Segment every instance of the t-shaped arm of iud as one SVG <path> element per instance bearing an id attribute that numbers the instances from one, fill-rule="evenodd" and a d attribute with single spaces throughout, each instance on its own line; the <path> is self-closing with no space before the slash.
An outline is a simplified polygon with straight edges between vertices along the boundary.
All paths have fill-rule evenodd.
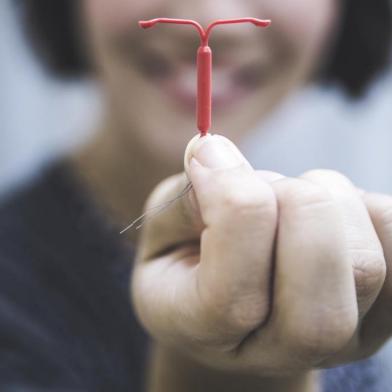
<path id="1" fill-rule="evenodd" d="M 212 93 L 212 52 L 209 46 L 209 38 L 212 30 L 216 25 L 246 23 L 251 23 L 258 27 L 267 27 L 271 24 L 271 20 L 262 20 L 254 18 L 245 18 L 222 20 L 218 20 L 212 23 L 205 30 L 198 22 L 191 20 L 163 18 L 159 18 L 146 21 L 140 21 L 139 24 L 141 28 L 150 28 L 154 26 L 158 23 L 181 24 L 193 25 L 198 31 L 200 35 L 201 43 L 197 53 L 197 71 L 198 77 L 197 100 L 197 116 L 198 122 L 197 126 L 202 136 L 205 136 L 211 128 Z"/>

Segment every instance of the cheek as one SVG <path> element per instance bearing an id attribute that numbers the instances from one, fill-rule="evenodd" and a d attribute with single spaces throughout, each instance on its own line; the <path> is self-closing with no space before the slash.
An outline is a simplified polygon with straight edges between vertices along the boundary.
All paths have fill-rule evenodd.
<path id="1" fill-rule="evenodd" d="M 323 47 L 337 24 L 337 18 L 339 13 L 338 0 L 267 0 L 263 2 L 262 10 L 259 6 L 261 12 L 273 20 L 275 30 L 279 31 L 287 40 L 291 42 L 291 45 L 299 50 L 306 51 L 316 51 Z"/>
<path id="2" fill-rule="evenodd" d="M 114 32 L 129 28 L 129 26 L 144 18 L 148 15 L 159 12 L 160 7 L 164 2 L 164 0 L 149 0 L 145 1 L 141 0 L 84 0 L 84 11 L 88 24 L 96 29 L 98 29 L 109 32 Z"/>

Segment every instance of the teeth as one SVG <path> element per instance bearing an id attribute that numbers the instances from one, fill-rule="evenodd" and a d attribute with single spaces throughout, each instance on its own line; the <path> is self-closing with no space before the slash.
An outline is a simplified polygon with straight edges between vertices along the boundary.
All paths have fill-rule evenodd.
<path id="1" fill-rule="evenodd" d="M 174 82 L 178 87 L 181 92 L 188 94 L 196 94 L 197 82 L 196 72 L 193 67 L 181 67 L 175 74 L 174 78 Z M 213 95 L 219 96 L 227 93 L 233 85 L 232 80 L 231 73 L 227 70 L 220 69 L 213 72 Z"/>
<path id="2" fill-rule="evenodd" d="M 182 66 L 172 75 L 174 76 L 167 81 L 167 86 L 169 86 L 182 96 L 195 99 L 197 90 L 197 78 L 195 68 Z M 230 95 L 235 87 L 232 80 L 232 73 L 225 69 L 220 68 L 213 72 L 213 98 L 218 100 L 227 96 Z"/>
<path id="3" fill-rule="evenodd" d="M 194 65 L 186 64 L 172 63 L 157 61 L 155 65 L 150 68 L 146 74 L 150 79 L 153 78 L 157 81 L 160 87 L 180 103 L 193 110 L 196 102 L 197 86 L 197 71 Z M 212 97 L 215 109 L 219 110 L 226 107 L 229 103 L 241 98 L 246 92 L 257 86 L 255 78 L 252 69 L 254 66 L 233 67 L 228 65 L 215 65 L 213 72 L 213 82 Z"/>

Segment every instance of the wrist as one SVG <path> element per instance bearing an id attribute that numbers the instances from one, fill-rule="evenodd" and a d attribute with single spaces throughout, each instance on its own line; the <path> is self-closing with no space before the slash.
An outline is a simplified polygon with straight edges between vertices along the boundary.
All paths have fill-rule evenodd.
<path id="1" fill-rule="evenodd" d="M 152 351 L 149 373 L 149 387 L 148 392 L 197 392 L 201 391 L 206 392 L 214 392 L 224 390 L 226 392 L 267 392 L 271 391 L 276 392 L 320 392 L 319 371 L 311 371 L 293 376 L 280 378 L 276 377 L 265 378 L 254 375 L 238 374 L 210 369 L 179 353 L 155 344 Z"/>

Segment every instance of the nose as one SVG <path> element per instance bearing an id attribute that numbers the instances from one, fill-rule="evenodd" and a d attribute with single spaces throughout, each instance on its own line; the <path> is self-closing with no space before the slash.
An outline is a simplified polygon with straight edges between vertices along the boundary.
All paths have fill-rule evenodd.
<path id="1" fill-rule="evenodd" d="M 172 8 L 170 12 L 177 17 L 197 20 L 201 24 L 205 27 L 214 20 L 221 19 L 226 19 L 253 16 L 257 17 L 257 15 L 252 15 L 252 10 L 247 1 L 241 0 L 172 0 Z"/>
<path id="2" fill-rule="evenodd" d="M 264 19 L 268 16 L 255 14 L 255 12 L 260 13 L 260 6 L 255 7 L 253 1 L 239 0 L 171 0 L 169 11 L 170 16 L 174 15 L 177 18 L 192 19 L 197 20 L 205 29 L 213 20 L 224 19 L 228 19 L 244 17 L 254 17 Z M 248 25 L 237 25 L 230 28 L 223 28 L 219 25 L 214 31 L 211 40 L 211 44 L 215 47 L 216 55 L 229 49 L 233 51 L 236 47 L 241 46 L 252 37 L 256 38 L 257 33 Z M 178 42 L 182 41 L 190 43 L 195 43 L 195 37 L 193 33 L 187 29 L 182 29 L 177 31 L 178 35 Z"/>

